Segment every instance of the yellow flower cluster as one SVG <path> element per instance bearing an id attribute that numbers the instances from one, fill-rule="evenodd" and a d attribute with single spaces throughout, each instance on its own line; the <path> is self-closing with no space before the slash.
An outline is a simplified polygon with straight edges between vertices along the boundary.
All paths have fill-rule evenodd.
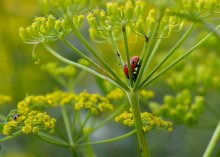
<path id="1" fill-rule="evenodd" d="M 40 4 L 43 10 L 47 13 L 48 13 L 60 16 L 70 16 L 79 13 L 81 13 L 87 10 L 91 7 L 92 7 L 96 4 L 97 6 L 97 1 L 99 0 L 40 0 Z"/>
<path id="2" fill-rule="evenodd" d="M 199 117 L 204 110 L 205 101 L 203 96 L 196 96 L 193 101 L 192 96 L 192 95 L 189 90 L 184 90 L 180 92 L 174 97 L 170 95 L 168 95 L 164 96 L 163 104 L 161 105 L 155 102 L 151 102 L 149 106 L 154 114 L 159 115 L 163 117 L 171 119 L 177 124 L 183 124 L 191 126 L 197 123 Z"/>
<path id="3" fill-rule="evenodd" d="M 96 9 L 92 12 L 89 13 L 86 18 L 90 26 L 89 31 L 91 37 L 95 40 L 103 41 L 108 40 L 109 36 L 109 31 L 112 31 L 117 38 L 121 35 L 122 28 L 126 25 L 130 25 L 131 22 L 137 21 L 137 20 L 142 14 L 145 9 L 146 5 L 144 1 L 140 0 L 136 1 L 133 3 L 129 0 L 122 4 L 121 4 L 117 2 L 108 2 L 106 5 L 106 11 L 105 11 L 101 9 Z M 130 28 L 128 31 L 131 32 Z"/>
<path id="4" fill-rule="evenodd" d="M 49 100 L 53 100 L 53 106 L 64 105 L 73 105 L 75 102 L 77 98 L 77 95 L 75 93 L 71 92 L 65 92 L 58 90 L 55 91 L 51 93 L 49 93 L 44 97 Z"/>
<path id="5" fill-rule="evenodd" d="M 175 1 L 183 12 L 185 11 L 190 12 L 194 12 L 199 13 L 205 9 L 207 9 L 211 11 L 213 11 L 217 8 L 216 7 L 220 6 L 220 4 L 219 0 L 177 0 Z"/>
<path id="6" fill-rule="evenodd" d="M 161 21 L 161 23 L 160 27 L 158 31 L 158 37 L 162 38 L 169 37 L 172 31 L 180 31 L 183 25 L 183 20 L 182 20 L 176 16 L 170 14 L 170 10 L 168 9 L 166 9 L 164 16 Z M 152 33 L 153 28 L 154 30 L 156 19 L 157 19 L 156 10 L 154 9 L 152 9 L 148 11 L 147 17 L 143 16 L 137 20 L 137 22 L 132 23 L 133 31 L 137 34 L 141 35 L 142 36 L 150 36 Z"/>
<path id="7" fill-rule="evenodd" d="M 30 44 L 42 43 L 45 42 L 54 41 L 63 36 L 66 35 L 72 31 L 72 26 L 76 27 L 77 28 L 80 26 L 84 17 L 83 15 L 74 15 L 71 19 L 71 21 L 69 18 L 57 19 L 54 16 L 50 15 L 47 17 L 36 17 L 31 25 L 26 27 L 27 28 L 21 27 L 19 30 L 19 35 L 24 42 Z"/>
<path id="8" fill-rule="evenodd" d="M 142 112 L 144 113 L 141 113 L 141 117 L 143 129 L 145 132 L 149 132 L 150 130 L 154 128 L 159 129 L 165 129 L 169 131 L 172 131 L 172 123 L 167 121 L 162 120 L 160 117 L 155 116 L 150 113 L 146 112 Z M 131 127 L 134 127 L 135 125 L 132 112 L 130 108 L 130 111 L 125 111 L 115 118 L 115 121 Z"/>
<path id="9" fill-rule="evenodd" d="M 154 93 L 153 91 L 145 90 L 141 90 L 140 92 L 140 96 L 144 98 L 151 99 L 153 98 L 155 94 Z"/>
<path id="10" fill-rule="evenodd" d="M 113 110 L 113 105 L 111 104 L 110 103 L 108 99 L 97 94 L 90 94 L 86 92 L 81 92 L 77 98 L 76 101 L 75 108 L 76 110 L 85 109 L 89 109 L 89 110 L 92 114 L 97 115 L 101 112 L 104 112 Z"/>
<path id="11" fill-rule="evenodd" d="M 71 105 L 77 110 L 86 109 L 90 111 L 93 115 L 97 115 L 103 112 L 109 111 L 113 110 L 113 106 L 114 105 L 110 104 L 109 98 L 103 97 L 97 94 L 91 94 L 86 92 L 82 92 L 78 95 L 72 92 L 65 92 L 57 90 L 51 93 L 44 95 L 32 96 L 28 96 L 17 104 L 17 109 L 10 112 L 6 121 L 3 127 L 3 134 L 8 135 L 12 134 L 20 130 L 26 134 L 32 133 L 36 133 L 41 130 L 45 131 L 54 128 L 56 120 L 48 115 L 45 111 L 47 108 L 56 107 L 60 105 Z"/>
<path id="12" fill-rule="evenodd" d="M 59 66 L 58 63 L 54 62 L 49 62 L 51 63 L 48 63 L 42 66 L 42 68 L 46 71 L 51 75 L 57 77 L 57 76 L 60 77 L 73 77 L 76 73 L 76 68 L 70 65 L 64 66 Z"/>
<path id="13" fill-rule="evenodd" d="M 96 40 L 107 40 L 109 37 L 109 32 L 112 32 L 116 39 L 120 38 L 123 28 L 126 24 L 127 32 L 130 34 L 134 33 L 134 34 L 146 37 L 149 37 L 154 29 L 157 17 L 156 13 L 156 9 L 148 8 L 146 2 L 139 0 L 133 3 L 129 0 L 122 4 L 118 2 L 111 2 L 107 3 L 106 7 L 106 11 L 100 9 L 96 9 L 92 12 L 87 15 L 87 19 L 90 26 L 89 32 L 91 37 Z M 164 38 L 169 36 L 172 31 L 178 31 L 182 28 L 183 22 L 181 19 L 174 15 L 171 15 L 169 9 L 166 9 L 165 13 L 160 26 L 158 33 L 158 37 Z"/>
<path id="14" fill-rule="evenodd" d="M 56 120 L 55 119 L 50 117 L 46 112 L 42 112 L 34 110 L 26 114 L 20 114 L 16 113 L 10 117 L 6 124 L 4 125 L 3 129 L 3 133 L 4 135 L 8 135 L 12 134 L 17 131 L 21 130 L 24 134 L 35 133 L 35 134 L 39 132 L 39 130 L 44 130 L 53 129 L 55 125 Z M 19 112 L 19 111 L 20 110 L 16 111 Z"/>
<path id="15" fill-rule="evenodd" d="M 0 105 L 7 104 L 5 103 L 10 103 L 11 101 L 11 97 L 9 96 L 0 94 Z"/>
<path id="16" fill-rule="evenodd" d="M 197 53 L 190 57 L 190 60 L 186 60 L 188 61 L 186 62 L 191 64 L 181 63 L 185 65 L 184 66 L 182 65 L 178 66 L 176 70 L 172 71 L 170 71 L 168 77 L 165 78 L 167 84 L 176 90 L 190 89 L 197 92 L 197 93 L 202 94 L 206 93 L 207 90 L 214 88 L 214 89 L 218 89 L 220 86 L 220 70 L 219 72 L 220 64 L 220 60 L 218 55 L 214 53 L 209 53 L 205 56 L 209 59 L 204 59 L 204 54 L 202 53 Z"/>
<path id="17" fill-rule="evenodd" d="M 120 90 L 122 89 L 116 88 L 114 89 L 108 93 L 106 97 L 109 99 L 117 100 L 118 99 L 122 98 L 124 95 L 125 94 L 124 91 Z"/>
<path id="18" fill-rule="evenodd" d="M 109 99 L 101 96 L 97 94 L 91 94 L 87 92 L 82 92 L 78 95 L 72 92 L 65 92 L 57 90 L 51 93 L 49 93 L 44 96 L 43 95 L 37 96 L 30 96 L 26 97 L 24 101 L 19 102 L 17 108 L 18 106 L 19 113 L 24 114 L 28 113 L 32 110 L 43 110 L 50 107 L 56 107 L 60 105 L 73 105 L 74 108 L 78 110 L 83 109 L 87 109 L 91 110 L 92 113 L 96 115 L 100 113 L 101 112 L 109 111 L 113 110 L 113 105 L 110 104 Z"/>
<path id="19" fill-rule="evenodd" d="M 35 110 L 43 110 L 49 107 L 50 107 L 54 106 L 53 99 L 47 98 L 46 97 L 42 95 L 37 95 L 39 96 L 27 96 L 24 100 L 19 102 L 17 105 L 18 113 L 24 115 L 28 114 L 30 111 Z"/>

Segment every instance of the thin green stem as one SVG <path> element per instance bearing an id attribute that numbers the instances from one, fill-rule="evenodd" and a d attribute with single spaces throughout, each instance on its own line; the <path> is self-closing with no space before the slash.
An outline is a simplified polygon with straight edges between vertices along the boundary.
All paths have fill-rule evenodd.
<path id="1" fill-rule="evenodd" d="M 220 38 L 220 31 L 215 29 L 215 26 L 209 23 L 204 20 L 201 20 L 201 21 L 203 24 L 207 29 L 208 30 L 214 33 L 218 38 L 219 40 Z"/>
<path id="2" fill-rule="evenodd" d="M 120 64 L 122 71 L 124 67 L 124 63 L 122 58 L 118 47 L 115 39 L 113 35 L 113 31 L 111 31 L 107 32 L 109 33 L 109 37 L 111 41 L 113 48 L 115 52 L 115 54 L 119 64 L 119 66 Z"/>
<path id="3" fill-rule="evenodd" d="M 75 85 L 79 84 L 82 79 L 85 78 L 87 72 L 83 70 L 84 71 L 80 71 L 76 78 L 74 78 L 74 83 Z"/>
<path id="4" fill-rule="evenodd" d="M 105 69 L 111 73 L 113 77 L 117 80 L 120 85 L 124 87 L 123 88 L 128 90 L 129 89 L 126 85 L 118 76 L 113 70 L 99 54 L 97 54 L 97 53 L 87 41 L 78 30 L 77 28 L 76 30 L 75 26 L 73 30 L 76 35 L 85 46 L 94 56 L 105 68 Z"/>
<path id="5" fill-rule="evenodd" d="M 129 74 L 130 86 L 133 87 L 133 78 L 131 66 L 130 59 L 129 51 L 128 44 L 127 34 L 126 25 L 124 25 L 122 29 L 124 42 L 126 55 L 127 65 Z"/>
<path id="6" fill-rule="evenodd" d="M 113 142 L 126 138 L 134 134 L 135 132 L 136 134 L 136 130 L 134 130 L 126 134 L 113 138 L 105 140 L 94 142 L 89 143 L 81 144 L 76 145 L 76 147 L 84 147 L 88 146 L 95 145 L 103 144 Z"/>
<path id="7" fill-rule="evenodd" d="M 164 10 L 161 10 L 159 13 L 159 14 L 156 20 L 155 27 L 152 34 L 151 39 L 149 41 L 148 47 L 146 49 L 146 53 L 144 53 L 142 60 L 142 65 L 141 65 L 139 73 L 137 77 L 137 80 L 135 81 L 134 90 L 135 92 L 138 88 L 139 83 L 140 84 L 144 71 L 146 70 L 145 67 L 148 63 L 149 57 L 150 57 L 152 52 L 152 48 L 156 39 L 156 35 L 157 36 L 160 25 L 160 22 L 163 16 Z"/>
<path id="8" fill-rule="evenodd" d="M 85 157 L 96 157 L 97 156 L 93 150 L 92 145 L 88 146 L 87 146 L 83 149 L 84 151 L 83 152 Z M 88 143 L 90 143 L 90 141 L 88 137 L 85 142 Z"/>
<path id="9" fill-rule="evenodd" d="M 77 126 L 76 123 L 78 122 L 76 122 L 79 112 L 79 111 L 74 108 L 73 116 L 72 125 L 72 134 L 74 134 L 76 130 Z"/>
<path id="10" fill-rule="evenodd" d="M 219 141 L 220 139 L 220 121 L 219 121 L 217 126 L 209 143 L 207 148 L 206 149 L 204 154 L 203 157 L 211 157 L 212 153 L 213 152 L 215 147 Z"/>
<path id="11" fill-rule="evenodd" d="M 151 53 L 150 54 L 149 58 L 144 68 L 144 70 L 145 72 L 148 68 L 153 58 L 154 57 L 157 50 L 162 40 L 162 38 L 158 39 Z M 161 33 L 160 37 L 164 36 L 163 35 L 163 33 Z"/>
<path id="12" fill-rule="evenodd" d="M 128 88 L 125 84 L 123 87 L 113 80 L 97 72 L 96 71 L 89 68 L 80 64 L 69 60 L 65 58 L 59 54 L 53 49 L 49 46 L 45 44 L 46 45 L 44 45 L 47 50 L 53 55 L 60 60 L 66 63 L 77 67 L 95 75 L 98 77 L 102 78 L 102 79 L 107 81 L 116 86 L 125 91 L 129 89 Z"/>
<path id="13" fill-rule="evenodd" d="M 18 136 L 21 135 L 22 131 L 20 130 L 16 132 L 12 135 L 4 137 L 0 139 L 0 142 L 3 142 L 9 140 Z"/>
<path id="14" fill-rule="evenodd" d="M 57 127 L 55 127 L 54 130 L 57 135 L 61 138 L 63 139 L 61 140 L 67 141 L 66 137 L 59 131 Z"/>
<path id="15" fill-rule="evenodd" d="M 67 147 L 69 147 L 69 144 L 67 142 L 60 139 L 56 137 L 55 137 L 43 132 L 39 132 L 37 135 L 37 137 L 38 137 L 43 140 L 49 143 L 56 145 Z"/>
<path id="16" fill-rule="evenodd" d="M 98 129 L 100 128 L 110 121 L 116 117 L 116 115 L 117 115 L 121 112 L 122 112 L 126 105 L 126 103 L 125 103 L 118 108 L 106 118 L 103 120 L 89 132 L 83 136 L 79 139 L 78 138 L 77 142 L 80 142 L 84 140 L 90 135 Z"/>
<path id="17" fill-rule="evenodd" d="M 86 116 L 83 122 L 80 127 L 79 131 L 78 132 L 74 138 L 75 139 L 77 139 L 81 134 L 84 128 L 88 121 L 91 116 L 91 112 L 89 111 L 88 111 Z"/>
<path id="18" fill-rule="evenodd" d="M 157 74 L 150 79 L 144 84 L 140 87 L 141 89 L 147 86 L 155 80 L 164 73 L 173 67 L 178 63 L 188 56 L 191 52 L 192 52 L 207 40 L 213 33 L 210 33 L 207 35 L 195 45 L 189 50 L 177 59 L 172 63 L 162 70 Z M 219 25 L 216 28 L 217 30 L 218 28 L 220 25 Z"/>
<path id="19" fill-rule="evenodd" d="M 146 41 L 145 41 L 143 46 L 140 58 L 144 58 L 143 57 L 146 51 L 147 45 L 148 45 Z"/>
<path id="20" fill-rule="evenodd" d="M 81 57 L 89 62 L 98 69 L 103 72 L 108 76 L 112 78 L 112 75 L 110 74 L 102 68 L 96 63 L 88 57 L 82 53 L 82 52 L 72 45 L 69 41 L 64 38 L 62 40 L 69 48 L 70 46 L 70 49 Z"/>
<path id="21" fill-rule="evenodd" d="M 194 25 L 193 23 L 187 30 L 184 34 L 179 40 L 172 48 L 167 54 L 155 67 L 150 73 L 143 81 L 139 86 L 139 88 L 149 80 L 149 77 L 150 79 L 152 75 L 159 69 L 160 69 L 160 67 L 164 65 L 164 64 L 170 57 L 183 43 L 189 35 L 192 30 L 192 29 Z"/>
<path id="22" fill-rule="evenodd" d="M 61 110 L 64 122 L 67 134 L 70 146 L 73 147 L 74 145 L 72 134 L 71 130 L 70 123 L 67 113 L 65 106 L 61 106 Z"/>
<path id="23" fill-rule="evenodd" d="M 137 135 L 138 139 L 141 152 L 142 156 L 143 157 L 149 157 L 149 153 L 146 140 L 143 129 L 142 124 L 140 109 L 139 104 L 139 100 L 137 91 L 135 94 L 132 90 L 131 92 L 127 92 L 128 100 L 129 98 L 130 105 L 132 109 L 134 121 L 137 133 Z"/>

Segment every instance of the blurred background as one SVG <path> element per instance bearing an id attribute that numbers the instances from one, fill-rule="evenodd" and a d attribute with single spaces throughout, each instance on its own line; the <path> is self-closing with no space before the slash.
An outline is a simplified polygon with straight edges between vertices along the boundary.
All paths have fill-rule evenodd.
<path id="1" fill-rule="evenodd" d="M 60 88 L 60 86 L 49 74 L 42 70 L 41 65 L 53 61 L 58 61 L 39 45 L 35 50 L 40 59 L 40 64 L 34 64 L 31 55 L 33 46 L 24 44 L 18 36 L 18 27 L 29 25 L 33 20 L 35 16 L 41 16 L 42 14 L 39 8 L 37 0 L 0 0 L 0 60 L 0 94 L 8 95 L 12 97 L 12 102 L 8 105 L 0 106 L 1 113 L 6 115 L 11 109 L 15 108 L 16 104 L 27 95 L 35 94 L 33 95 L 44 94 L 52 91 L 56 88 Z M 147 135 L 149 146 L 151 151 L 152 157 L 201 157 L 209 141 L 217 123 L 220 118 L 220 109 L 219 100 L 220 90 L 218 86 L 217 88 L 208 88 L 205 95 L 207 103 L 210 106 L 199 119 L 199 124 L 195 126 L 191 127 L 180 125 L 174 127 L 174 131 L 170 133 L 163 131 L 152 131 Z M 69 157 L 70 155 L 68 150 L 55 146 L 46 143 L 41 141 L 35 137 L 29 136 L 16 138 L 0 144 L 0 157 L 57 157 L 62 156 Z M 97 156 L 102 157 L 120 157 L 124 156 L 129 157 L 133 157 L 137 156 L 137 140 L 133 137 L 113 143 L 98 146 L 94 146 Z M 220 52 L 219 40 L 215 37 L 211 37 L 199 50 L 200 64 L 206 64 L 210 61 L 208 53 L 212 53 L 219 58 Z M 155 101 L 162 103 L 163 96 L 166 94 L 174 94 L 178 92 L 178 88 L 174 90 L 165 80 L 171 75 L 169 73 L 148 88 L 156 93 Z M 92 138 L 97 139 L 103 139 L 113 137 L 129 131 L 125 126 L 121 126 L 113 122 L 95 133 Z M 83 80 L 78 87 L 78 91 L 85 89 L 99 92 L 95 85 L 95 80 L 92 84 Z M 160 47 L 161 53 L 166 51 L 166 46 L 175 42 L 177 36 L 174 35 L 169 38 L 169 43 L 166 42 Z M 186 64 L 190 64 L 198 56 L 194 56 L 180 64 L 176 70 L 181 70 Z M 201 33 L 197 33 L 201 31 L 205 31 L 203 27 L 198 27 L 194 34 L 205 35 Z M 107 45 L 96 45 L 100 51 L 105 50 Z M 215 153 L 216 157 L 219 157 L 220 146 L 219 144 Z M 214 71 L 219 78 L 219 69 L 216 67 Z M 132 52 L 139 51 L 141 50 L 134 46 Z M 184 47 L 188 47 L 188 44 L 192 44 L 190 38 Z M 194 35 L 192 35 L 192 39 L 194 42 Z M 110 58 L 108 55 L 104 57 Z"/>

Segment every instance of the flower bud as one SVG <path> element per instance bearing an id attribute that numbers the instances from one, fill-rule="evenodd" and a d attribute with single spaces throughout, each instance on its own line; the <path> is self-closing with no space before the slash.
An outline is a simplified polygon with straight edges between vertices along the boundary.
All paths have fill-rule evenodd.
<path id="1" fill-rule="evenodd" d="M 55 23 L 54 29 L 55 28 L 59 33 L 61 30 L 61 26 L 62 24 L 60 20 L 56 20 Z"/>

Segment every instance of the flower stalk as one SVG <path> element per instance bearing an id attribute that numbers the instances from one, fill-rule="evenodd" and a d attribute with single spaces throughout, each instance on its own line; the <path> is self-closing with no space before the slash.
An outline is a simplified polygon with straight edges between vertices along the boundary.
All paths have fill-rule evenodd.
<path id="1" fill-rule="evenodd" d="M 138 93 L 137 92 L 129 91 L 131 92 L 127 92 L 127 96 L 129 100 L 130 105 L 132 109 L 134 121 L 135 123 L 136 133 L 138 138 L 140 149 L 142 156 L 143 157 L 149 157 L 149 153 L 147 144 L 146 140 L 142 126 L 142 122 L 140 114 L 140 110 L 139 103 Z"/>
<path id="2" fill-rule="evenodd" d="M 205 153 L 204 153 L 203 157 L 211 157 L 211 156 L 213 152 L 215 147 L 219 141 L 220 139 L 220 121 L 219 121 L 217 126 L 209 143 L 207 148 L 206 149 Z"/>

